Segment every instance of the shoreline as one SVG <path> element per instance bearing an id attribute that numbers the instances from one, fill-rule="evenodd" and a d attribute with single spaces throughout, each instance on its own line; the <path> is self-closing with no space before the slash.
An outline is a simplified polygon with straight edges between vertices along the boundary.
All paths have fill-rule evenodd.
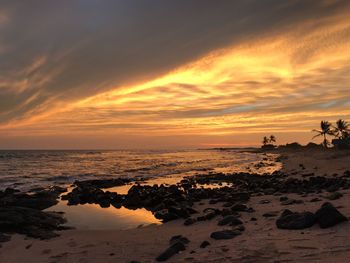
<path id="1" fill-rule="evenodd" d="M 210 237 L 211 232 L 233 228 L 225 226 L 217 226 L 219 217 L 187 226 L 183 225 L 185 219 L 178 219 L 159 225 L 152 225 L 135 229 L 123 230 L 90 230 L 86 231 L 78 230 L 68 230 L 60 231 L 60 236 L 55 238 L 43 241 L 32 239 L 27 239 L 17 234 L 12 237 L 11 241 L 2 244 L 0 251 L 1 262 L 100 262 L 153 262 L 169 245 L 169 239 L 174 236 L 181 235 L 191 240 L 186 246 L 186 250 L 170 258 L 167 262 L 328 262 L 333 259 L 339 262 L 346 262 L 346 258 L 350 255 L 350 242 L 347 242 L 347 237 L 350 233 L 350 226 L 347 222 L 325 229 L 320 229 L 317 225 L 301 230 L 286 230 L 277 228 L 275 223 L 282 210 L 287 209 L 301 212 L 305 210 L 315 212 L 323 203 L 327 201 L 330 193 L 326 191 L 318 193 L 300 194 L 294 193 L 280 194 L 252 194 L 249 201 L 244 202 L 247 206 L 253 208 L 254 212 L 241 212 L 239 217 L 245 228 L 241 234 L 230 240 L 215 240 Z M 279 151 L 280 159 L 283 164 L 282 173 L 288 175 L 287 178 L 307 179 L 314 176 L 322 176 L 326 173 L 328 177 L 335 178 L 350 169 L 350 155 L 340 151 L 331 155 L 327 152 L 321 151 Z M 346 216 L 350 216 L 350 189 L 336 191 L 343 195 L 341 198 L 329 201 Z M 206 208 L 222 209 L 224 203 L 209 204 L 209 200 L 201 200 L 193 205 L 194 210 L 202 211 Z M 288 200 L 301 200 L 302 203 L 281 204 L 280 197 L 288 197 Z M 200 248 L 202 241 L 207 241 L 211 244 L 205 248 Z M 321 201 L 309 202 L 317 198 Z"/>

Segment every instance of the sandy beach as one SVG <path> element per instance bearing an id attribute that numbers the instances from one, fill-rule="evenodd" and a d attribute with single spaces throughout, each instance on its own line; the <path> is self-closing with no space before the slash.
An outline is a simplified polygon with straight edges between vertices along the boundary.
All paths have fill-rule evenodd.
<path id="1" fill-rule="evenodd" d="M 42 241 L 24 237 L 20 235 L 13 235 L 11 241 L 3 243 L 0 249 L 0 262 L 4 263 L 27 262 L 51 262 L 155 262 L 155 258 L 168 247 L 170 238 L 177 235 L 182 235 L 191 241 L 186 246 L 186 250 L 179 253 L 170 258 L 167 262 L 331 262 L 347 262 L 350 255 L 350 224 L 345 222 L 329 228 L 322 229 L 316 224 L 310 228 L 299 230 L 285 230 L 276 228 L 276 220 L 283 210 L 288 208 L 294 212 L 310 211 L 315 212 L 324 202 L 328 201 L 329 192 L 324 191 L 305 195 L 295 194 L 252 195 L 246 205 L 253 208 L 255 212 L 247 213 L 240 213 L 245 230 L 241 235 L 229 240 L 215 240 L 209 237 L 212 232 L 231 228 L 226 226 L 218 226 L 218 218 L 185 226 L 183 218 L 160 225 L 151 225 L 135 229 L 114 231 L 92 230 L 83 231 L 73 230 L 60 231 L 60 236 L 49 240 Z M 282 171 L 290 177 L 306 178 L 315 175 L 326 175 L 335 177 L 343 174 L 346 170 L 350 170 L 350 157 L 349 152 L 326 151 L 306 151 L 281 151 Z M 343 195 L 340 199 L 329 201 L 345 216 L 350 217 L 350 190 L 338 190 Z M 203 211 L 207 207 L 222 207 L 222 203 L 210 204 L 206 201 L 195 203 L 194 208 L 199 211 Z M 302 201 L 284 206 L 280 200 L 281 196 Z M 211 244 L 204 248 L 200 248 L 202 241 L 207 241 Z M 266 212 L 271 216 L 263 216 Z"/>

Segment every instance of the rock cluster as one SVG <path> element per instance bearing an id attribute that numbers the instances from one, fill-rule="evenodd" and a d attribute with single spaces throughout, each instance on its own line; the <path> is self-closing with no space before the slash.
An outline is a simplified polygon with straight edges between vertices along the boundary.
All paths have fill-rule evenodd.
<path id="1" fill-rule="evenodd" d="M 276 226 L 281 229 L 293 229 L 291 230 L 303 229 L 311 227 L 317 222 L 321 228 L 327 228 L 348 220 L 345 216 L 340 213 L 332 204 L 327 202 L 322 205 L 320 209 L 317 210 L 315 214 L 311 212 L 293 212 L 289 210 L 284 210 L 280 217 L 276 220 Z"/>
<path id="2" fill-rule="evenodd" d="M 57 187 L 53 187 L 49 189 L 42 189 L 29 193 L 23 193 L 17 190 L 8 188 L 3 191 L 0 191 L 0 239 L 3 242 L 8 240 L 8 236 L 2 233 L 17 233 L 36 238 L 45 239 L 51 238 L 57 236 L 54 230 L 61 230 L 66 228 L 61 226 L 65 221 L 59 214 L 40 211 L 57 204 L 59 195 L 67 189 Z"/>

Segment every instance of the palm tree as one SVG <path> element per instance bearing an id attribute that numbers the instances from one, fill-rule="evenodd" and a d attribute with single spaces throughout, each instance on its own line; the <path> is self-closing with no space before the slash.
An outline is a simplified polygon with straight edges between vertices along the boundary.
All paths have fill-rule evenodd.
<path id="1" fill-rule="evenodd" d="M 349 123 L 344 120 L 340 119 L 336 122 L 336 126 L 334 128 L 334 132 L 338 139 L 344 139 L 348 137 L 350 133 L 349 124 Z"/>
<path id="2" fill-rule="evenodd" d="M 271 135 L 269 140 L 271 144 L 272 143 L 275 143 L 276 141 L 276 137 L 273 135 Z"/>
<path id="3" fill-rule="evenodd" d="M 268 137 L 264 136 L 263 140 L 262 144 L 263 142 L 263 145 L 267 145 L 269 142 L 270 141 Z"/>
<path id="4" fill-rule="evenodd" d="M 313 138 L 313 139 L 320 136 L 323 136 L 323 146 L 326 148 L 328 148 L 329 142 L 327 139 L 327 135 L 334 135 L 333 131 L 331 130 L 331 126 L 332 126 L 330 122 L 326 121 L 321 121 L 320 126 L 321 130 L 315 130 L 315 129 L 312 131 L 317 133 Z"/>

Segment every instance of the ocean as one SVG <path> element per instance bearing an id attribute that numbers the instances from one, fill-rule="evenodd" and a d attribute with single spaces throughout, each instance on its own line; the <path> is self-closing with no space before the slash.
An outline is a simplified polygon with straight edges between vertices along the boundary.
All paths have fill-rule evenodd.
<path id="1" fill-rule="evenodd" d="M 206 174 L 218 172 L 228 173 L 239 172 L 259 173 L 260 174 L 271 173 L 281 168 L 281 164 L 276 159 L 278 155 L 274 154 L 257 153 L 253 151 L 231 150 L 218 150 L 210 149 L 208 150 L 124 150 L 102 151 L 83 151 L 79 150 L 59 151 L 0 151 L 0 190 L 10 187 L 29 192 L 34 189 L 45 188 L 56 185 L 68 187 L 76 180 L 116 178 L 129 178 L 137 180 L 143 179 L 143 184 L 174 184 L 178 182 L 185 176 L 190 176 L 196 174 Z M 128 229 L 145 225 L 162 223 L 150 212 L 145 209 L 130 210 L 124 207 L 117 209 L 115 207 L 103 208 L 95 204 L 89 204 L 73 206 L 68 206 L 66 201 L 61 201 L 56 205 L 45 210 L 48 211 L 63 212 L 68 225 L 80 230 L 93 229 Z M 116 187 L 107 190 L 126 195 L 132 184 Z"/>
<path id="2" fill-rule="evenodd" d="M 197 173 L 222 172 L 226 173 L 237 172 L 245 172 L 268 173 L 278 169 L 278 164 L 274 163 L 275 154 L 266 154 L 237 150 L 210 150 L 110 150 L 106 151 L 66 150 L 22 150 L 0 151 L 0 189 L 11 187 L 24 190 L 29 190 L 36 187 L 45 187 L 53 185 L 67 185 L 72 183 L 76 180 L 115 178 L 121 178 L 144 179 L 164 177 L 175 175 L 191 175 Z M 271 166 L 257 168 L 255 165 L 262 161 L 271 163 Z"/>

